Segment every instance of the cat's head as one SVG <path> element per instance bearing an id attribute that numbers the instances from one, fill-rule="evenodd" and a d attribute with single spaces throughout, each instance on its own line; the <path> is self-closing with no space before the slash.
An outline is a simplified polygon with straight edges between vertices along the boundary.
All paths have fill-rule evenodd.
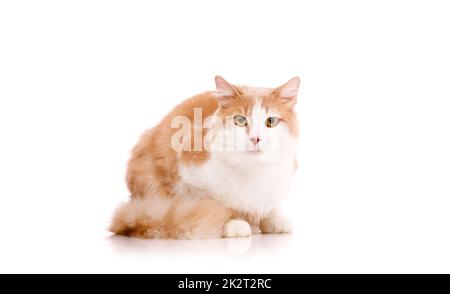
<path id="1" fill-rule="evenodd" d="M 217 128 L 217 124 L 214 131 L 217 142 L 215 146 L 225 146 L 226 151 L 237 151 L 246 153 L 250 156 L 260 155 L 269 152 L 280 151 L 284 145 L 291 139 L 295 139 L 298 134 L 296 115 L 294 108 L 296 104 L 300 81 L 298 77 L 294 77 L 286 83 L 278 87 L 272 88 L 264 88 L 233 85 L 220 76 L 216 76 L 215 80 L 216 84 L 216 94 L 219 106 L 215 115 L 221 122 Z"/>

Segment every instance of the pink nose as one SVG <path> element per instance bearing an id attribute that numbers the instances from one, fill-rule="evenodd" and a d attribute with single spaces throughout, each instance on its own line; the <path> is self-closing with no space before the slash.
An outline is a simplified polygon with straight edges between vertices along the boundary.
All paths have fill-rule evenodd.
<path id="1" fill-rule="evenodd" d="M 253 137 L 249 139 L 254 143 L 252 144 L 257 145 L 260 140 L 260 138 L 258 137 Z"/>

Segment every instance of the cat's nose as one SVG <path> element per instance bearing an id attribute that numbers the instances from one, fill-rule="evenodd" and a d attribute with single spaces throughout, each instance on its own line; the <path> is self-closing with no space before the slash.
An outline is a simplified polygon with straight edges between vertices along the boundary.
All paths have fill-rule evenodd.
<path id="1" fill-rule="evenodd" d="M 256 136 L 257 137 L 251 137 L 250 140 L 254 143 L 252 144 L 257 145 L 259 143 L 260 139 L 260 138 Z"/>

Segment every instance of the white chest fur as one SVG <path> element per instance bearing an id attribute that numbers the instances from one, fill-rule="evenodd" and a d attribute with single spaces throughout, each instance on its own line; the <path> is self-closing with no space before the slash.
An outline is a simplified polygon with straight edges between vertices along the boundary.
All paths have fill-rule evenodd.
<path id="1" fill-rule="evenodd" d="M 207 192 L 207 194 L 222 202 L 227 206 L 239 211 L 263 216 L 267 214 L 276 207 L 287 194 L 294 172 L 294 166 L 295 154 L 294 150 L 285 150 L 277 161 L 271 162 L 261 162 L 247 157 L 257 155 L 233 153 L 226 154 L 218 152 L 216 153 L 211 153 L 211 158 L 206 162 L 198 166 L 186 165 L 180 165 L 179 170 L 182 182 Z"/>

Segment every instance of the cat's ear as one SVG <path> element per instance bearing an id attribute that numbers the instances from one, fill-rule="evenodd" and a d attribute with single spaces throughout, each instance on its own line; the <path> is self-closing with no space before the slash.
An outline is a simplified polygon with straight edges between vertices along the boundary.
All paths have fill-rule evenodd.
<path id="1" fill-rule="evenodd" d="M 275 89 L 274 93 L 281 99 L 283 103 L 287 104 L 289 107 L 293 108 L 296 104 L 300 81 L 299 77 L 295 77 L 291 79 L 288 82 L 281 86 Z"/>
<path id="2" fill-rule="evenodd" d="M 226 106 L 229 103 L 236 97 L 237 97 L 241 94 L 240 93 L 237 87 L 233 85 L 220 76 L 216 76 L 215 78 L 216 90 L 216 94 L 219 100 L 219 104 L 222 106 Z"/>

